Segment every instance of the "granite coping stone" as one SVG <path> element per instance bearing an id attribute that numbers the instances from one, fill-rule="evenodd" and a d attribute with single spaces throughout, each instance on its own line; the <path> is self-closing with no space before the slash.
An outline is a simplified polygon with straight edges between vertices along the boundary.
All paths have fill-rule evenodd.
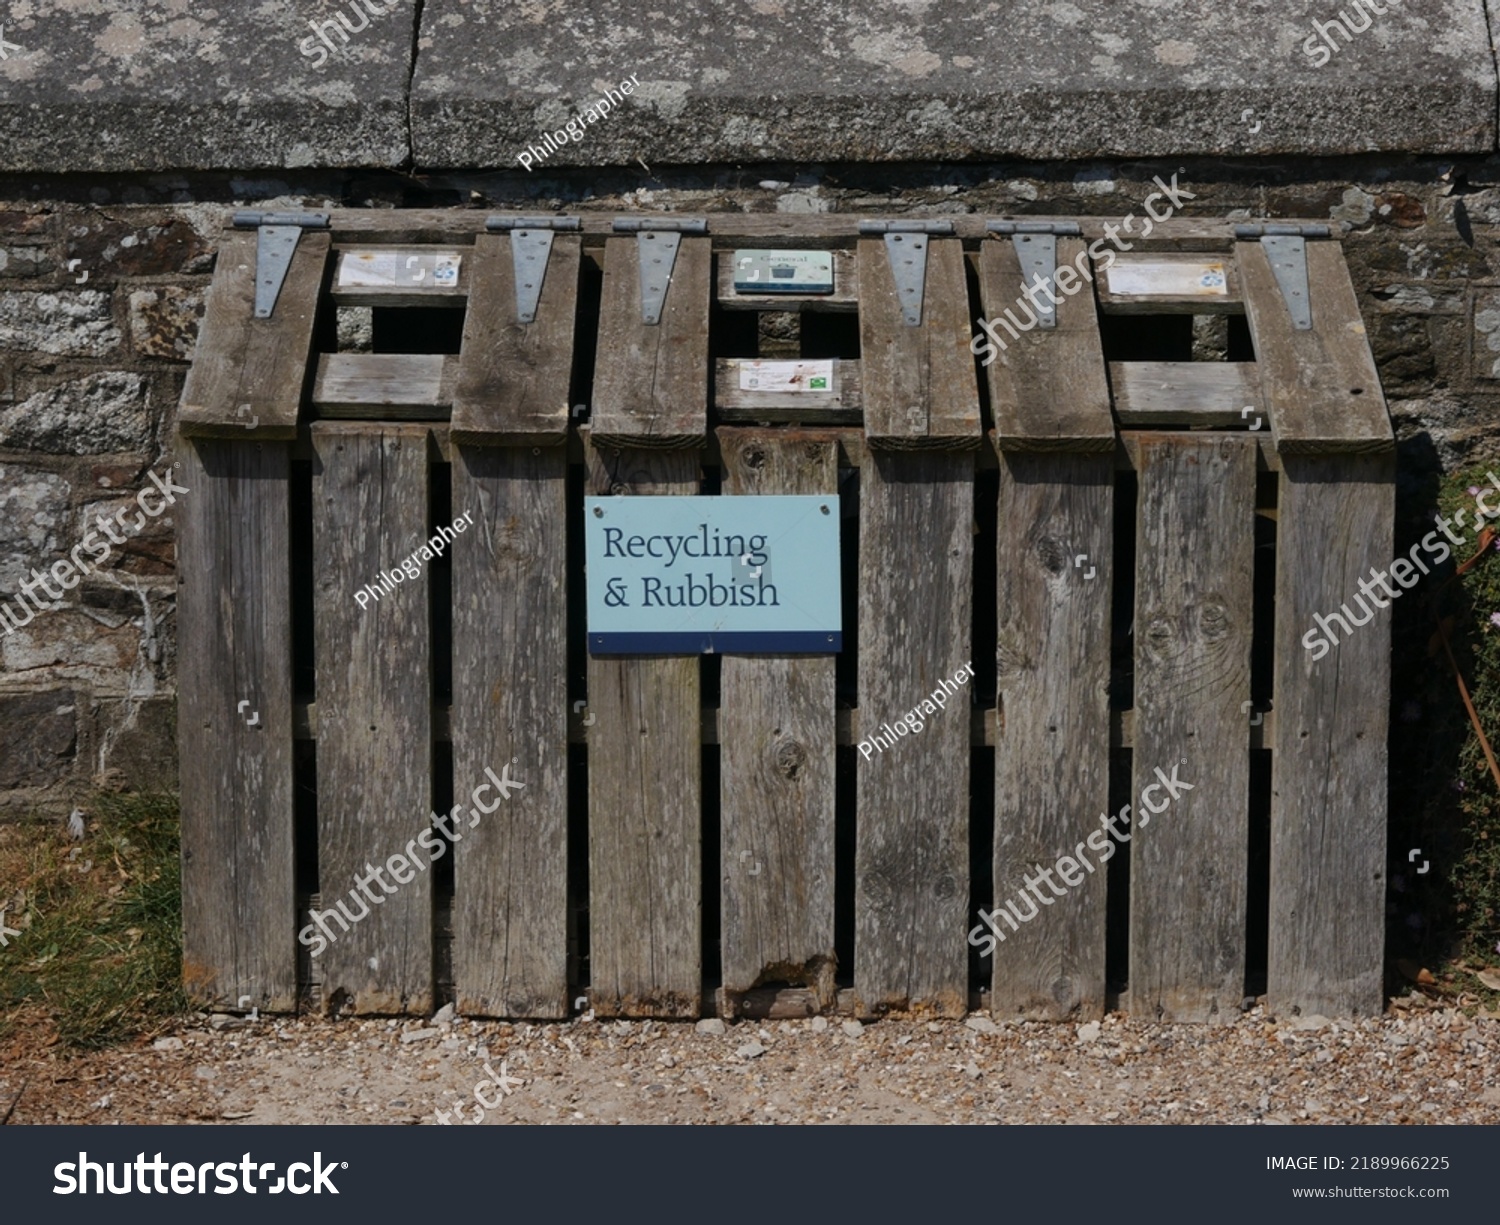
<path id="1" fill-rule="evenodd" d="M 1496 150 L 1496 67 L 1483 0 L 1032 0 L 964 4 L 951 0 L 704 0 L 620 0 L 605 8 L 524 0 L 302 0 L 262 0 L 242 5 L 156 0 L 11 0 L 0 13 L 0 172 L 105 172 L 287 168 L 513 168 L 528 148 L 535 167 L 754 162 L 857 162 L 1206 156 L 1324 156 L 1366 153 L 1481 154 Z M 599 98 L 631 78 L 639 84 L 599 119 L 587 119 Z M 545 139 L 581 113 L 580 138 L 553 149 Z"/>
<path id="2" fill-rule="evenodd" d="M 415 160 L 426 167 L 517 166 L 517 155 L 593 102 L 604 88 L 634 73 L 641 86 L 625 103 L 537 166 L 654 162 L 958 160 L 971 158 L 1070 159 L 1198 155 L 1332 155 L 1371 152 L 1482 153 L 1495 149 L 1496 77 L 1483 0 L 1408 0 L 1376 17 L 1346 0 L 1071 0 L 1004 4 L 885 0 L 690 0 L 678 5 L 622 0 L 607 10 L 493 0 L 427 0 L 411 98 Z M 1325 23 L 1343 9 L 1368 27 L 1348 39 L 1328 26 L 1338 53 L 1308 55 L 1314 18 Z"/>
<path id="3" fill-rule="evenodd" d="M 144 0 L 14 0 L 0 7 L 0 32 L 7 58 L 0 60 L 0 171 L 101 173 L 137 171 L 400 166 L 410 157 L 406 95 L 409 84 L 415 14 L 414 0 L 399 0 L 388 14 L 384 0 L 370 0 L 380 17 L 362 10 L 364 28 L 352 14 L 353 0 L 337 7 L 298 0 Z M 308 25 L 314 15 L 335 23 L 324 60 L 302 52 L 308 41 L 322 47 Z M 339 11 L 358 32 L 348 33 L 334 20 Z"/>

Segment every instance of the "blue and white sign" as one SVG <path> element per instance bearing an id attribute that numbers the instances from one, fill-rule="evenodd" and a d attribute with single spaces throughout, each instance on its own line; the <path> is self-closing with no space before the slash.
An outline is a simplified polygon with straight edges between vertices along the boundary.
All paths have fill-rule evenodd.
<path id="1" fill-rule="evenodd" d="M 832 496 L 594 497 L 585 498 L 588 626 L 589 649 L 593 654 L 836 653 L 841 649 L 841 606 L 838 498 Z"/>

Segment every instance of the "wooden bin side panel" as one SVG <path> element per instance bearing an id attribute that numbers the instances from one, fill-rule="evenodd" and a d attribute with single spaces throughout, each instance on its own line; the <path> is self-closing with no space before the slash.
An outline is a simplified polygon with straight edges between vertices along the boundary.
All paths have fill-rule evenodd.
<path id="1" fill-rule="evenodd" d="M 458 443 L 530 445 L 557 445 L 565 442 L 570 416 L 569 402 L 582 239 L 564 234 L 554 235 L 533 323 L 518 323 L 512 236 L 487 234 L 476 237 L 472 273 L 472 290 L 465 322 L 451 424 L 453 440 Z"/>
<path id="2" fill-rule="evenodd" d="M 1130 995 L 1132 1012 L 1153 1020 L 1227 1023 L 1237 1019 L 1244 988 L 1248 852 L 1250 651 L 1252 634 L 1256 443 L 1245 435 L 1177 435 L 1142 437 L 1137 533 L 1134 784 L 1129 817 L 1118 827 L 1131 833 Z"/>
<path id="3" fill-rule="evenodd" d="M 855 990 L 859 1007 L 867 1016 L 887 1009 L 925 1006 L 943 1015 L 962 1016 L 968 1008 L 968 969 L 964 934 L 969 890 L 969 808 L 971 679 L 949 698 L 947 708 L 925 717 L 923 730 L 879 749 L 871 738 L 886 731 L 971 662 L 974 502 L 972 453 L 869 453 L 861 470 L 859 658 L 860 737 L 870 748 L 857 759 Z"/>
<path id="4" fill-rule="evenodd" d="M 833 656 L 726 656 L 722 661 L 719 722 L 723 986 L 728 993 L 741 993 L 764 981 L 811 986 L 822 1010 L 834 1004 L 835 661 Z M 724 463 L 726 495 L 827 495 L 831 514 L 838 515 L 837 441 L 803 432 L 721 429 L 718 434 Z"/>
<path id="5" fill-rule="evenodd" d="M 433 1007 L 431 853 L 412 844 L 431 822 L 431 671 L 428 573 L 403 582 L 361 608 L 356 593 L 425 542 L 428 504 L 428 429 L 422 426 L 313 425 L 314 502 L 313 506 L 315 654 L 317 664 L 319 885 L 328 947 L 320 952 L 325 1008 L 346 997 L 357 1013 L 426 1013 Z M 387 897 L 377 881 L 360 890 L 355 882 L 399 853 L 422 866 L 413 878 Z"/>
<path id="6" fill-rule="evenodd" d="M 1390 610 L 1372 607 L 1357 585 L 1376 571 L 1391 564 L 1394 513 L 1393 460 L 1388 456 L 1313 457 L 1283 455 L 1279 516 L 1269 952 L 1268 997 L 1275 1015 L 1376 1016 L 1382 1008 L 1387 799 Z M 1321 629 L 1318 616 L 1338 640 L 1333 644 Z"/>
<path id="7" fill-rule="evenodd" d="M 981 419 L 974 363 L 969 348 L 970 331 L 964 254 L 959 240 L 912 232 L 895 236 L 899 244 L 925 246 L 927 259 L 921 321 L 916 327 L 906 324 L 883 238 L 862 238 L 859 243 L 861 364 L 865 429 L 871 447 L 890 449 L 977 449 L 981 442 Z"/>
<path id="8" fill-rule="evenodd" d="M 292 1011 L 296 1004 L 296 979 L 289 536 L 288 451 L 286 445 L 183 439 L 177 450 L 181 466 L 172 479 L 190 491 L 177 498 L 178 554 L 178 734 L 180 767 L 184 984 L 191 998 L 206 1003 L 237 1008 L 244 997 L 267 1011 Z"/>
<path id="9" fill-rule="evenodd" d="M 186 377 L 178 415 L 179 430 L 187 435 L 290 440 L 296 436 L 303 391 L 307 384 L 315 322 L 330 249 L 329 233 L 302 232 L 271 318 L 254 318 L 257 232 L 226 233 L 221 243 L 193 361 Z"/>
<path id="10" fill-rule="evenodd" d="M 465 837 L 455 849 L 455 895 L 453 909 L 455 1003 L 460 1014 L 555 1018 L 567 1016 L 567 687 L 566 458 L 563 449 L 457 447 L 453 459 L 453 518 L 471 513 L 474 525 L 451 544 L 453 571 L 453 750 L 455 803 L 468 804 L 476 788 L 490 793 L 464 823 Z M 521 783 L 506 796 L 491 779 Z"/>
<path id="11" fill-rule="evenodd" d="M 1104 455 L 1002 453 L 998 541 L 998 692 L 1003 726 L 996 749 L 994 864 L 995 922 L 971 929 L 984 948 L 984 935 L 995 936 L 991 1009 L 999 1016 L 1083 1020 L 1102 1016 L 1105 1002 L 1105 870 L 1094 851 L 1081 851 L 1088 874 L 1065 898 L 1039 906 L 1026 889 L 1025 878 L 1085 844 L 1109 804 L 1109 714 L 1113 459 Z"/>
<path id="12" fill-rule="evenodd" d="M 1029 282 L 1022 277 L 1020 261 L 1010 237 L 986 240 L 981 246 L 979 270 L 982 305 L 990 328 L 971 342 L 987 369 L 997 445 L 1002 451 L 1061 451 L 1114 453 L 1116 441 L 1097 310 L 1088 288 L 1062 296 L 1056 307 L 1056 329 L 1041 329 L 1034 310 L 1021 295 Z M 1058 269 L 1089 267 L 1085 244 L 1080 238 L 1057 238 Z"/>
<path id="13" fill-rule="evenodd" d="M 659 324 L 643 323 L 641 309 L 639 253 L 636 236 L 609 238 L 606 244 L 596 372 L 591 420 L 592 436 L 596 443 L 622 447 L 665 448 L 702 447 L 707 436 L 709 310 L 712 293 L 712 252 L 708 238 L 682 237 Z"/>
<path id="14" fill-rule="evenodd" d="M 1373 453 L 1394 452 L 1394 437 L 1386 402 L 1341 245 L 1335 241 L 1308 240 L 1305 244 L 1312 329 L 1297 330 L 1275 278 L 1267 251 L 1258 240 L 1236 243 L 1237 261 L 1244 286 L 1246 314 L 1252 333 L 1275 445 L 1281 454 Z"/>
<path id="15" fill-rule="evenodd" d="M 599 1015 L 698 1017 L 701 1005 L 701 717 L 700 662 L 697 656 L 590 657 L 588 661 L 588 703 L 596 722 L 589 728 L 590 1003 Z M 588 493 L 695 494 L 700 485 L 698 452 L 618 450 L 588 444 L 585 449 Z"/>

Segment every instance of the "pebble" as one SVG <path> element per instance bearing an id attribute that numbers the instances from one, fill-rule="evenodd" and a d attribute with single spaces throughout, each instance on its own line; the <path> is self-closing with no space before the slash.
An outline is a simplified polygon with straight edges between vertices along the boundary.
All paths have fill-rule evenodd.
<path id="1" fill-rule="evenodd" d="M 421 1028 L 423 1029 L 410 1030 L 400 1033 L 400 1040 L 401 1044 L 410 1044 L 435 1038 L 440 1037 L 443 1031 L 435 1028 Z"/>
<path id="2" fill-rule="evenodd" d="M 456 1018 L 456 1012 L 454 1004 L 450 1002 L 446 1004 L 435 1013 L 432 1019 L 433 1024 L 437 1025 L 452 1024 Z"/>
<path id="3" fill-rule="evenodd" d="M 964 1023 L 967 1028 L 980 1033 L 989 1034 L 999 1033 L 999 1027 L 988 1017 L 978 1014 L 974 1014 L 967 1017 Z"/>
<path id="4" fill-rule="evenodd" d="M 821 1033 L 826 1032 L 829 1027 L 829 1023 L 826 1017 L 820 1015 L 812 1018 L 810 1022 L 810 1028 L 813 1033 Z"/>
<path id="5" fill-rule="evenodd" d="M 718 1018 L 706 1018 L 698 1021 L 695 1026 L 695 1031 L 702 1034 L 715 1035 L 723 1035 L 727 1032 L 724 1022 Z"/>
<path id="6" fill-rule="evenodd" d="M 766 1053 L 766 1048 L 758 1042 L 752 1041 L 739 1047 L 735 1053 L 740 1057 L 746 1059 L 753 1059 L 759 1057 Z"/>
<path id="7" fill-rule="evenodd" d="M 864 1033 L 864 1025 L 859 1020 L 847 1020 L 841 1023 L 841 1028 L 844 1034 L 850 1038 L 858 1038 Z"/>
<path id="8" fill-rule="evenodd" d="M 1077 1033 L 1078 1042 L 1086 1044 L 1096 1042 L 1100 1037 L 1102 1029 L 1101 1023 L 1097 1021 L 1092 1021 L 1079 1026 Z"/>
<path id="9" fill-rule="evenodd" d="M 184 1050 L 183 1039 L 176 1037 L 163 1037 L 156 1039 L 153 1043 L 153 1050 L 165 1052 Z"/>
<path id="10" fill-rule="evenodd" d="M 209 1016 L 209 1024 L 212 1029 L 218 1030 L 243 1028 L 246 1024 L 243 1019 L 229 1014 L 216 1013 Z"/>

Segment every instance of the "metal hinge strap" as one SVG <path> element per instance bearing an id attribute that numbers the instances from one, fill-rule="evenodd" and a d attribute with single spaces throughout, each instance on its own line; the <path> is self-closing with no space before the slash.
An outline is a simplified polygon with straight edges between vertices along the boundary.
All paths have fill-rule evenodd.
<path id="1" fill-rule="evenodd" d="M 331 222 L 330 213 L 240 211 L 233 214 L 232 225 L 238 229 L 257 228 L 257 248 L 254 317 L 264 319 L 272 316 L 303 229 L 329 229 Z"/>
<path id="2" fill-rule="evenodd" d="M 1045 284 L 1050 292 L 1057 270 L 1057 236 L 1081 236 L 1082 232 L 1079 223 L 1068 221 L 993 221 L 986 224 L 989 231 L 1010 237 L 1020 263 L 1023 292 L 1036 288 L 1026 296 L 1034 305 L 1040 328 L 1051 330 L 1057 327 L 1056 304 L 1045 294 L 1040 292 L 1040 286 Z"/>
<path id="3" fill-rule="evenodd" d="M 492 215 L 486 219 L 486 229 L 490 232 L 513 231 L 517 229 L 544 229 L 558 231 L 579 231 L 582 227 L 582 219 L 574 216 L 507 217 Z"/>
<path id="4" fill-rule="evenodd" d="M 1287 223 L 1245 223 L 1235 225 L 1234 234 L 1237 239 L 1248 239 L 1269 236 L 1299 236 L 1305 238 L 1328 238 L 1332 236 L 1332 226 L 1326 223 L 1291 224 Z"/>
<path id="5" fill-rule="evenodd" d="M 1306 255 L 1306 238 L 1331 238 L 1332 228 L 1326 224 L 1309 224 L 1301 225 L 1269 223 L 1236 225 L 1234 233 L 1237 239 L 1246 240 L 1259 238 L 1296 330 L 1312 330 L 1309 280 Z"/>
<path id="6" fill-rule="evenodd" d="M 514 274 L 517 320 L 520 324 L 529 324 L 535 321 L 555 231 L 580 231 L 582 224 L 581 218 L 563 216 L 510 218 L 491 216 L 485 221 L 488 232 L 509 232 Z"/>
<path id="7" fill-rule="evenodd" d="M 928 235 L 951 235 L 956 232 L 952 221 L 897 220 L 893 221 L 859 221 L 859 234 L 870 236 L 883 235 L 888 260 L 905 323 L 909 326 L 917 326 L 921 324 L 924 304 Z"/>
<path id="8" fill-rule="evenodd" d="M 642 322 L 648 325 L 659 325 L 683 234 L 702 235 L 707 233 L 707 220 L 700 218 L 616 218 L 613 223 L 615 233 L 635 233 L 637 238 Z"/>

